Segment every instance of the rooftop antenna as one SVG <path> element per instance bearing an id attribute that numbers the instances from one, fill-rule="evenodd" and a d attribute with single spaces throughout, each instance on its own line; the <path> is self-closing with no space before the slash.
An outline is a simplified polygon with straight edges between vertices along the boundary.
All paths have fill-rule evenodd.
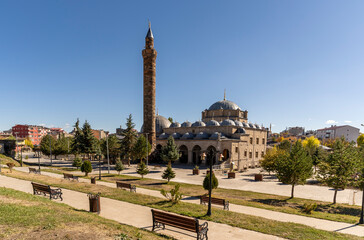
<path id="1" fill-rule="evenodd" d="M 226 89 L 224 89 L 224 102 L 226 99 Z"/>

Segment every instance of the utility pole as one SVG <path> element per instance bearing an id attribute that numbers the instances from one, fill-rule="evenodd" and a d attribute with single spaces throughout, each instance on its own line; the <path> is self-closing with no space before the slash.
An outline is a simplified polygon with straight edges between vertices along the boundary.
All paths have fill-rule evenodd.
<path id="1" fill-rule="evenodd" d="M 50 157 L 51 167 L 52 165 L 52 151 L 51 147 L 52 137 L 53 136 L 49 135 L 50 137 L 49 145 L 50 151 Z"/>

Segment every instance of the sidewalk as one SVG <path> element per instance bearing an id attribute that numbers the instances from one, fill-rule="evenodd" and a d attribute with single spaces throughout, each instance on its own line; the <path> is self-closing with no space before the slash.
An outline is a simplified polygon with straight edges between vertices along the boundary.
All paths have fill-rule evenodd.
<path id="1" fill-rule="evenodd" d="M 152 221 L 151 208 L 107 198 L 101 198 L 101 211 L 100 216 L 120 222 L 120 223 L 129 225 L 148 230 L 152 230 Z M 229 226 L 229 225 L 211 222 L 208 221 L 209 230 L 208 233 L 208 238 L 217 240 L 226 239 L 232 240 L 249 239 L 255 240 L 272 239 L 283 239 L 278 237 L 239 228 Z M 62 189 L 64 201 L 56 200 L 57 201 L 69 205 L 72 207 L 88 211 L 89 210 L 87 194 L 65 189 Z M 5 187 L 29 193 L 33 193 L 30 181 L 21 180 L 0 175 L 0 187 Z M 161 233 L 180 239 L 196 239 L 196 235 L 192 233 L 177 229 L 167 226 L 165 230 L 159 230 L 155 232 Z M 79 179 L 82 181 L 86 179 Z"/>
<path id="2" fill-rule="evenodd" d="M 355 235 L 359 236 L 364 237 L 364 227 L 358 225 L 340 222 L 331 221 L 322 219 L 314 218 L 303 216 L 272 211 L 263 209 L 245 206 L 233 204 L 230 204 L 230 211 L 235 212 L 251 215 L 273 220 L 284 222 L 291 222 L 305 225 L 319 229 L 323 230 L 343 233 Z M 159 191 L 141 188 L 137 188 L 137 192 L 143 194 L 158 197 L 162 197 Z M 117 184 L 108 182 L 98 181 L 97 180 L 97 184 L 109 187 L 115 188 Z M 191 197 L 187 197 L 189 198 L 182 199 L 182 201 L 196 204 L 200 204 L 199 199 L 191 199 Z M 46 172 L 42 172 L 43 175 L 45 175 L 57 178 L 63 178 L 63 176 L 59 174 Z M 78 180 L 81 182 L 90 182 L 90 180 L 81 178 Z M 23 171 L 27 171 L 27 168 L 17 168 L 17 170 Z"/>

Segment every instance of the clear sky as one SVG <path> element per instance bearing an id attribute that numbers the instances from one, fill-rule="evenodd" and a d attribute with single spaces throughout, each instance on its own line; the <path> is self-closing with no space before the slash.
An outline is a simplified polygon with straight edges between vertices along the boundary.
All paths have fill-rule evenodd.
<path id="1" fill-rule="evenodd" d="M 6 130 L 15 124 L 20 123 L 62 127 L 69 131 L 78 117 L 82 123 L 87 119 L 95 129 L 104 129 L 113 132 L 120 125 L 125 126 L 125 120 L 131 112 L 139 130 L 142 122 L 142 50 L 150 18 L 155 39 L 155 47 L 158 52 L 156 101 L 159 114 L 182 122 L 187 120 L 192 122 L 201 119 L 201 112 L 215 102 L 223 99 L 224 88 L 227 93 L 227 98 L 249 112 L 250 122 L 273 126 L 273 131 L 280 131 L 290 126 L 302 126 L 308 129 L 316 129 L 335 124 L 350 124 L 357 127 L 364 122 L 363 94 L 364 78 L 364 1 L 281 1 L 231 1 L 120 1 L 62 0 L 64 1 L 4 0 L 0 2 L 0 130 Z"/>

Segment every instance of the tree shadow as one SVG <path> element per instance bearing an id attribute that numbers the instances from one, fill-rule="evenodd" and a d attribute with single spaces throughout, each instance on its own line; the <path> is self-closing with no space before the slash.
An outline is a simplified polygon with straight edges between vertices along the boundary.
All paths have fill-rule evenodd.
<path id="1" fill-rule="evenodd" d="M 251 201 L 260 203 L 272 206 L 283 207 L 288 205 L 289 203 L 286 201 L 291 199 L 292 198 L 288 198 L 286 199 L 281 199 L 283 200 L 275 199 L 253 199 L 249 201 Z"/>

